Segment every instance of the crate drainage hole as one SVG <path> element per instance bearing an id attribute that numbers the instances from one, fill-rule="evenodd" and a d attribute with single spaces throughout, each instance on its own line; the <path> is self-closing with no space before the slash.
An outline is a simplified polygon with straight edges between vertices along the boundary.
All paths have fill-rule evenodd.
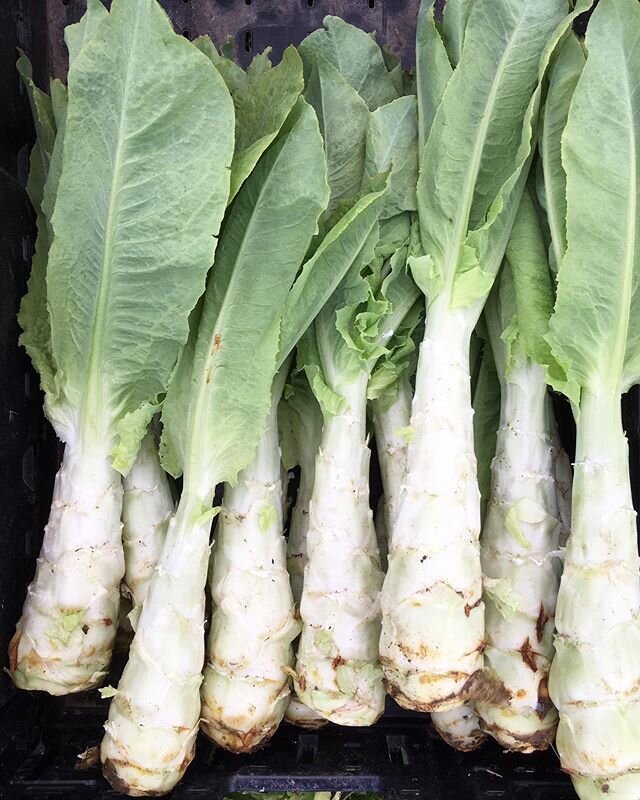
<path id="1" fill-rule="evenodd" d="M 314 6 L 314 4 L 315 0 L 307 0 L 307 6 L 310 8 Z"/>
<path id="2" fill-rule="evenodd" d="M 253 49 L 253 34 L 251 30 L 247 30 L 244 35 L 244 48 L 247 53 L 251 53 Z"/>
<path id="3" fill-rule="evenodd" d="M 190 37 L 190 32 L 188 29 L 184 29 L 182 32 L 182 36 L 189 40 Z"/>
<path id="4" fill-rule="evenodd" d="M 375 0 L 368 0 L 368 5 L 369 9 L 374 9 L 375 7 Z"/>

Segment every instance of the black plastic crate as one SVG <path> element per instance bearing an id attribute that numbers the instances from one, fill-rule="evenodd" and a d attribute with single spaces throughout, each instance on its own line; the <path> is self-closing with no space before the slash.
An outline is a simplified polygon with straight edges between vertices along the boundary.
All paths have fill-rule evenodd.
<path id="1" fill-rule="evenodd" d="M 4 116 L 0 133 L 0 423 L 0 665 L 6 665 L 7 646 L 20 611 L 26 585 L 32 575 L 48 512 L 57 458 L 56 439 L 43 415 L 38 379 L 18 343 L 17 309 L 26 285 L 34 237 L 34 221 L 24 189 L 29 151 L 34 137 L 28 104 L 15 70 L 17 46 L 31 57 L 37 82 L 46 86 L 49 75 L 64 76 L 67 65 L 62 29 L 82 15 L 87 0 L 0 0 L 0 99 Z M 575 800 L 569 779 L 560 770 L 554 752 L 524 756 L 506 753 L 493 743 L 471 754 L 455 753 L 434 733 L 427 716 L 404 711 L 389 699 L 385 717 L 371 729 L 352 729 L 329 726 L 314 734 L 284 724 L 264 750 L 247 756 L 229 755 L 202 738 L 195 761 L 171 798 L 220 798 L 231 791 L 338 791 L 377 792 L 401 800 Z M 96 692 L 61 698 L 15 691 L 8 677 L 0 672 L 0 800 L 43 800 L 51 798 L 90 800 L 119 797 L 102 778 L 90 756 L 100 740 L 107 707 Z M 413 62 L 413 47 L 418 0 L 160 0 L 179 30 L 190 39 L 208 32 L 219 46 L 230 37 L 234 43 L 236 58 L 244 64 L 269 45 L 276 61 L 289 43 L 297 44 L 331 12 L 373 32 L 410 66 Z M 632 478 L 636 508 L 640 457 L 640 420 L 637 390 L 624 399 L 625 417 L 630 440 Z M 572 450 L 572 428 L 565 404 L 561 419 L 566 446 Z"/>

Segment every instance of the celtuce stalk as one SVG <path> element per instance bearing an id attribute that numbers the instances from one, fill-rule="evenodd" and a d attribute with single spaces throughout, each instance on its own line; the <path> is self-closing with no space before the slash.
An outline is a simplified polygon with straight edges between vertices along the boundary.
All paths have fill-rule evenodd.
<path id="1" fill-rule="evenodd" d="M 120 511 L 122 500 L 122 483 L 120 474 L 111 466 L 108 449 L 91 447 L 68 440 L 55 482 L 51 511 L 34 579 L 29 588 L 21 619 L 10 645 L 10 666 L 15 684 L 20 688 L 45 691 L 57 695 L 86 690 L 100 684 L 105 677 L 117 625 L 120 596 L 119 583 L 124 571 L 121 535 Z"/>
<path id="2" fill-rule="evenodd" d="M 473 703 L 466 703 L 446 711 L 432 712 L 431 717 L 434 726 L 439 735 L 452 747 L 459 751 L 468 752 L 478 749 L 486 740 L 486 735 L 480 726 L 480 722 Z"/>
<path id="3" fill-rule="evenodd" d="M 425 711 L 444 711 L 460 705 L 471 696 L 473 680 L 482 666 L 483 636 L 483 614 L 479 548 L 480 509 L 474 449 L 468 351 L 471 326 L 463 313 L 446 312 L 437 300 L 428 310 L 425 337 L 420 349 L 411 421 L 412 437 L 408 452 L 406 486 L 392 536 L 388 572 L 382 594 L 383 625 L 380 650 L 388 690 L 400 705 Z M 416 532 L 429 521 L 429 541 Z M 462 616 L 465 626 L 456 625 L 453 621 Z"/>
<path id="4" fill-rule="evenodd" d="M 283 718 L 290 696 L 290 672 L 293 661 L 292 642 L 300 631 L 286 566 L 286 547 L 283 535 L 283 516 L 277 417 L 277 409 L 287 373 L 284 369 L 274 381 L 272 405 L 266 428 L 253 461 L 239 476 L 236 487 L 227 486 L 217 534 L 216 555 L 210 580 L 213 609 L 202 689 L 202 730 L 209 738 L 229 750 L 237 752 L 250 752 L 270 738 Z"/>
<path id="5" fill-rule="evenodd" d="M 388 537 L 392 531 L 406 469 L 408 427 L 410 422 L 412 391 L 409 376 L 406 372 L 398 379 L 395 388 L 395 394 L 390 397 L 384 395 L 372 401 L 374 430 L 383 486 L 383 496 L 381 500 L 381 533 L 376 529 L 382 569 L 386 569 L 389 544 Z"/>
<path id="6" fill-rule="evenodd" d="M 309 561 L 305 573 L 301 607 L 303 629 L 298 648 L 295 685 L 299 699 L 326 718 L 343 725 L 372 725 L 384 711 L 384 694 L 377 654 L 380 627 L 379 612 L 379 592 L 382 580 L 369 496 L 368 475 L 370 452 L 366 442 L 366 394 L 368 373 L 364 370 L 355 381 L 338 388 L 346 403 L 342 411 L 326 416 L 319 453 L 316 460 L 314 488 L 310 506 L 308 538 Z"/>
<path id="7" fill-rule="evenodd" d="M 622 425 L 619 394 L 582 392 L 577 428 L 577 442 L 574 468 L 572 532 L 568 542 L 557 610 L 556 656 L 552 665 L 549 688 L 560 715 L 556 744 L 563 768 L 571 774 L 579 797 L 589 799 L 610 796 L 627 800 L 637 797 L 640 780 L 640 757 L 637 733 L 640 729 L 640 690 L 637 679 L 640 672 L 640 590 L 638 578 L 638 539 L 629 480 L 628 448 Z"/>
<path id="8" fill-rule="evenodd" d="M 207 513 L 213 499 L 213 491 L 191 486 L 187 483 L 184 487 L 180 504 L 174 517 L 170 520 L 161 559 L 150 584 L 124 673 L 113 696 L 101 748 L 101 759 L 105 776 L 116 790 L 134 796 L 159 795 L 170 791 L 193 758 L 200 717 L 199 689 L 202 679 L 201 671 L 204 660 L 204 591 L 208 561 L 211 514 Z"/>
<path id="9" fill-rule="evenodd" d="M 501 417 L 495 457 L 492 468 L 492 490 L 482 534 L 482 564 L 484 574 L 497 583 L 495 593 L 489 589 L 486 595 L 486 639 L 484 685 L 476 704 L 485 729 L 504 747 L 523 752 L 545 749 L 553 742 L 558 717 L 548 695 L 548 675 L 553 653 L 554 617 L 559 577 L 556 563 L 560 525 L 553 458 L 552 409 L 547 393 L 544 369 L 524 357 L 509 368 L 502 384 Z"/>
<path id="10" fill-rule="evenodd" d="M 161 466 L 153 433 L 149 431 L 144 437 L 136 461 L 123 482 L 124 491 L 122 517 L 123 525 L 122 534 L 125 562 L 123 593 L 131 599 L 132 607 L 128 616 L 135 631 L 154 570 L 160 558 L 168 523 L 175 508 L 168 477 Z"/>

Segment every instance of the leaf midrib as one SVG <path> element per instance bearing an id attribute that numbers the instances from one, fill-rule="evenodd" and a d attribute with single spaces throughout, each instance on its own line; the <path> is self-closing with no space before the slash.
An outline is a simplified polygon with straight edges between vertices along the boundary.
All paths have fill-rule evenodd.
<path id="1" fill-rule="evenodd" d="M 138 36 L 141 4 L 137 3 L 133 28 L 128 50 L 117 135 L 117 141 L 114 158 L 113 171 L 104 236 L 104 244 L 94 322 L 92 329 L 87 375 L 87 391 L 84 405 L 83 424 L 85 429 L 99 425 L 102 420 L 101 402 L 104 392 L 101 388 L 100 378 L 104 377 L 102 367 L 102 354 L 107 324 L 107 300 L 111 292 L 112 285 L 113 251 L 116 226 L 115 222 L 117 201 L 120 191 L 122 164 L 126 138 L 125 133 L 127 125 L 127 109 L 133 71 L 132 66 L 136 40 Z"/>
<path id="2" fill-rule="evenodd" d="M 459 211 L 455 223 L 451 246 L 445 265 L 445 274 L 447 282 L 447 289 L 450 299 L 452 292 L 461 250 L 467 233 L 475 186 L 481 163 L 490 123 L 492 119 L 498 91 L 505 71 L 505 63 L 514 45 L 515 40 L 526 14 L 526 8 L 523 7 L 521 15 L 510 36 L 497 67 L 494 80 L 490 91 L 474 145 L 463 189 L 464 202 L 459 205 Z M 450 91 L 451 81 L 446 88 Z"/>

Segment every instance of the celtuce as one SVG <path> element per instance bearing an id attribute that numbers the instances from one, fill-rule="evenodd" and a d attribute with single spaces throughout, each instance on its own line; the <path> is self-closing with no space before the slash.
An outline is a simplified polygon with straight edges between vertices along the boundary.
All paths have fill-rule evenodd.
<path id="1" fill-rule="evenodd" d="M 257 452 L 250 465 L 241 472 L 236 486 L 227 486 L 217 531 L 216 552 L 210 579 L 213 608 L 202 694 L 202 727 L 205 734 L 230 751 L 249 752 L 272 735 L 283 716 L 289 700 L 289 678 L 282 666 L 291 666 L 293 655 L 291 643 L 301 628 L 296 618 L 286 564 L 278 439 L 277 410 L 286 374 L 285 369 L 274 381 L 272 407 Z"/>
<path id="2" fill-rule="evenodd" d="M 347 271 L 358 267 L 372 232 L 376 230 L 386 186 L 378 190 L 367 192 L 331 227 L 311 257 L 305 264 L 287 301 L 282 315 L 277 377 L 272 387 L 271 414 L 256 456 L 240 475 L 238 488 L 228 488 L 229 504 L 216 545 L 211 581 L 214 612 L 207 647 L 207 660 L 202 691 L 202 729 L 210 738 L 228 749 L 245 752 L 255 749 L 275 732 L 287 707 L 290 693 L 293 652 L 291 645 L 300 629 L 286 567 L 286 549 L 283 526 L 282 489 L 279 481 L 281 456 L 278 444 L 277 411 L 287 370 L 284 362 L 303 333 Z M 237 623 L 241 612 L 253 620 L 254 635 L 237 640 Z M 239 609 L 238 595 L 243 584 L 249 591 Z M 254 575 L 253 582 L 247 583 L 247 574 Z M 255 580 L 259 580 L 260 592 L 255 591 Z"/>
<path id="3" fill-rule="evenodd" d="M 424 340 L 420 348 L 411 424 L 414 433 L 408 449 L 408 474 L 394 529 L 388 569 L 382 593 L 382 629 L 380 653 L 387 689 L 401 705 L 427 712 L 454 709 L 473 696 L 483 664 L 484 617 L 479 546 L 480 506 L 474 451 L 469 372 L 469 340 L 500 265 L 529 167 L 543 76 L 555 45 L 571 23 L 564 3 L 554 0 L 539 3 L 478 0 L 469 9 L 464 42 L 454 70 L 434 22 L 432 3 L 422 3 L 417 41 L 419 131 L 424 145 L 417 195 L 423 255 L 412 258 L 412 272 L 429 301 Z M 430 46 L 433 68 L 426 72 L 425 44 Z M 503 21 L 498 30 L 493 22 L 497 16 Z"/>
<path id="4" fill-rule="evenodd" d="M 122 678 L 110 706 L 101 752 L 104 774 L 116 789 L 132 794 L 166 793 L 173 788 L 191 761 L 200 719 L 200 690 L 204 657 L 204 600 L 214 488 L 222 480 L 233 481 L 250 460 L 260 438 L 270 402 L 270 389 L 275 370 L 281 312 L 327 198 L 325 166 L 317 123 L 311 109 L 299 100 L 284 128 L 241 187 L 225 222 L 212 272 L 199 315 L 192 317 L 192 336 L 173 375 L 163 410 L 164 463 L 171 473 L 184 472 L 183 494 L 168 529 L 160 561 L 153 577 Z M 247 307 L 254 308 L 254 325 L 246 326 Z M 269 271 L 264 269 L 263 252 L 272 252 Z"/>
<path id="5" fill-rule="evenodd" d="M 131 600 L 131 609 L 128 613 L 128 619 L 135 630 L 154 570 L 159 560 L 169 520 L 174 510 L 174 502 L 168 477 L 161 466 L 153 430 L 149 430 L 143 440 L 135 462 L 123 482 L 122 536 L 125 562 L 123 594 Z"/>
<path id="6" fill-rule="evenodd" d="M 570 774 L 581 800 L 609 797 L 631 800 L 640 794 L 640 584 L 638 578 L 638 541 L 630 487 L 628 449 L 621 418 L 621 394 L 640 380 L 640 315 L 638 285 L 640 267 L 638 197 L 638 165 L 640 158 L 640 106 L 637 88 L 640 78 L 640 6 L 633 0 L 601 0 L 589 21 L 586 38 L 586 61 L 572 97 L 561 143 L 562 164 L 566 174 L 566 250 L 558 270 L 557 298 L 547 337 L 558 366 L 567 373 L 563 381 L 555 371 L 554 385 L 568 395 L 576 411 L 577 436 L 572 502 L 572 528 L 567 546 L 556 611 L 556 654 L 550 670 L 549 692 L 560 714 L 556 744 L 563 768 Z"/>
<path id="7" fill-rule="evenodd" d="M 21 312 L 22 340 L 40 372 L 47 416 L 66 445 L 40 559 L 11 646 L 11 671 L 18 686 L 61 694 L 87 689 L 101 682 L 109 665 L 118 616 L 120 583 L 124 573 L 120 519 L 122 504 L 121 474 L 128 472 L 159 396 L 165 391 L 188 330 L 188 315 L 202 293 L 226 199 L 233 133 L 233 109 L 226 88 L 208 62 L 183 38 L 173 32 L 164 11 L 152 0 L 115 0 L 110 13 L 94 0 L 82 22 L 67 31 L 70 56 L 67 93 L 59 85 L 56 126 L 65 131 L 51 150 L 41 204 L 42 215 L 32 281 Z"/>

